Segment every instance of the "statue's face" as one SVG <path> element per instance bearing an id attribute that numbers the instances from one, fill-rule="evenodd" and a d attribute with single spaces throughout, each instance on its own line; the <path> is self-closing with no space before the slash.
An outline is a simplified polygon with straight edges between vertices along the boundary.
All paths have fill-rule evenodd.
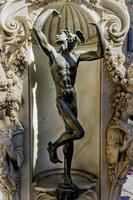
<path id="1" fill-rule="evenodd" d="M 70 51 L 74 49 L 77 43 L 77 37 L 76 35 L 71 33 L 69 30 L 64 30 L 66 31 L 62 31 L 59 35 L 56 36 L 56 43 L 60 45 L 63 50 L 67 50 Z"/>
<path id="2" fill-rule="evenodd" d="M 63 31 L 58 35 L 56 37 L 56 43 L 61 46 L 63 50 L 67 49 L 68 47 L 68 38 L 64 31 Z"/>

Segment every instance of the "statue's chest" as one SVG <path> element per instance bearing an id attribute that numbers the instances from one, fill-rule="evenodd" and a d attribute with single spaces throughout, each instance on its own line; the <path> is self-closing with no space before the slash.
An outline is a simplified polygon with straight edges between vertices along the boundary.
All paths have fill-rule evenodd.
<path id="1" fill-rule="evenodd" d="M 62 54 L 63 58 L 64 58 L 66 63 L 69 67 L 70 77 L 72 80 L 75 79 L 77 72 L 77 70 L 78 64 L 74 55 L 66 54 Z"/>
<path id="2" fill-rule="evenodd" d="M 55 64 L 52 68 L 52 72 L 54 80 L 60 80 L 60 81 L 64 80 L 68 80 L 72 81 L 73 84 L 75 81 L 76 76 L 77 72 L 77 65 L 78 67 L 76 60 L 69 55 L 65 54 L 66 55 L 61 55 L 61 54 L 56 58 L 56 62 Z"/>
<path id="3" fill-rule="evenodd" d="M 62 54 L 62 56 L 65 60 L 69 66 L 71 70 L 75 70 L 77 67 L 77 61 L 75 56 L 73 55 L 75 54 Z"/>

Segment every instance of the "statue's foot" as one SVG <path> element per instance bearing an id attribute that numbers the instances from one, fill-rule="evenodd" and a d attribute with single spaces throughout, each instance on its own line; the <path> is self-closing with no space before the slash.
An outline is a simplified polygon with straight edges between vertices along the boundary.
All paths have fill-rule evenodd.
<path id="1" fill-rule="evenodd" d="M 69 183 L 70 188 L 75 189 L 73 190 L 78 190 L 78 187 L 73 183 Z"/>
<path id="2" fill-rule="evenodd" d="M 62 163 L 62 161 L 58 159 L 57 153 L 55 147 L 54 149 L 54 144 L 53 146 L 52 142 L 49 142 L 48 144 L 48 148 L 47 148 L 51 162 L 55 163 L 54 164 L 58 163 Z"/>
<path id="3" fill-rule="evenodd" d="M 66 186 L 71 188 L 77 190 L 78 188 L 73 182 L 71 177 L 64 177 L 64 183 Z"/>

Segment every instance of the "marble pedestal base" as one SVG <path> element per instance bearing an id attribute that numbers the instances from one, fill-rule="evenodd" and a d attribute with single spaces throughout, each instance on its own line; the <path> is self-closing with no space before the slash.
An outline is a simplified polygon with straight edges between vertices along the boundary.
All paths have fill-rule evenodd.
<path id="1" fill-rule="evenodd" d="M 78 188 L 76 189 L 71 188 L 67 186 L 67 187 L 63 184 L 59 184 L 56 190 L 56 194 L 57 200 L 76 200 L 79 196 L 80 189 L 79 191 Z"/>
<path id="2" fill-rule="evenodd" d="M 75 185 L 76 184 L 78 188 L 79 189 L 74 189 L 62 186 L 64 185 L 59 183 L 63 183 L 62 177 L 63 171 L 63 169 L 54 169 L 56 170 L 46 171 L 45 171 L 37 175 L 36 176 L 33 180 L 33 200 L 98 200 L 98 196 L 96 190 L 97 184 L 97 178 L 90 174 L 86 172 L 78 170 L 72 170 L 72 177 Z"/>

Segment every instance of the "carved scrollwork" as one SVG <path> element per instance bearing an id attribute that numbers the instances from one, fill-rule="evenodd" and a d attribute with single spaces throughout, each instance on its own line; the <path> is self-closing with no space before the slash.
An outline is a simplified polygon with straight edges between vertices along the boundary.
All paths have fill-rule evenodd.
<path id="1" fill-rule="evenodd" d="M 31 29 L 30 27 L 31 25 L 30 19 L 28 17 L 20 15 L 15 14 L 14 16 L 12 13 L 15 12 L 15 3 L 17 7 L 17 10 L 21 9 L 26 6 L 25 5 L 23 1 L 19 3 L 19 5 L 18 7 L 18 2 L 17 4 L 14 0 L 14 6 L 11 7 L 11 1 L 7 2 L 1 11 L 0 15 L 1 21 L 1 25 L 4 37 L 4 43 L 5 41 L 7 45 L 8 44 L 20 45 L 20 43 L 22 43 L 26 41 L 27 37 L 29 37 Z"/>
<path id="2" fill-rule="evenodd" d="M 120 46 L 122 45 L 128 31 L 129 27 L 130 20 L 129 19 L 129 15 L 128 11 L 124 2 L 113 0 L 113 2 L 108 0 L 109 1 L 104 0 L 100 2 L 101 6 L 103 6 L 104 10 L 105 9 L 112 12 L 106 13 L 108 12 L 104 13 L 103 18 L 105 25 L 105 37 L 108 43 L 113 43 L 114 46 Z"/>
<path id="3" fill-rule="evenodd" d="M 111 200 L 119 198 L 120 192 L 123 185 L 126 180 L 126 176 L 130 168 L 133 164 L 133 129 L 132 122 L 130 125 L 130 118 L 133 114 L 133 106 L 132 102 L 133 98 L 133 86 L 132 82 L 133 78 L 132 73 L 133 69 L 131 64 L 127 70 L 124 65 L 125 57 L 122 52 L 121 49 L 117 49 L 117 52 L 115 48 L 117 41 L 120 47 L 121 47 L 124 39 L 128 30 L 128 26 L 125 26 L 125 28 L 120 29 L 116 27 L 116 32 L 115 29 L 113 34 L 111 30 L 107 35 L 111 34 L 110 38 L 108 38 L 104 61 L 104 67 L 105 73 L 113 83 L 115 87 L 115 92 L 111 96 L 111 104 L 114 111 L 111 119 L 108 126 L 107 133 L 107 146 L 106 150 L 107 154 L 108 170 L 109 175 L 111 184 L 110 189 L 110 194 L 109 199 Z M 121 5 L 121 9 L 125 8 L 125 4 L 123 2 L 119 2 Z M 122 21 L 120 23 L 124 24 L 122 17 Z M 123 19 L 126 21 L 128 18 Z"/>
<path id="4" fill-rule="evenodd" d="M 3 125 L 1 125 L 0 136 L 0 184 L 0 190 L 6 194 L 8 199 L 14 198 L 19 199 L 20 182 L 19 169 L 21 167 L 24 160 L 23 147 L 23 141 L 24 129 L 19 118 L 19 114 L 23 103 L 22 92 L 23 94 L 23 84 L 26 71 L 28 67 L 27 48 L 29 43 L 31 28 L 31 23 L 28 17 L 20 15 L 16 12 L 19 10 L 24 9 L 25 5 L 23 1 L 19 2 L 13 1 L 8 1 L 2 8 L 0 14 L 1 22 L 1 30 L 0 32 L 2 36 L 1 38 L 0 53 L 1 54 L 0 59 L 0 112 L 4 112 L 3 117 L 0 121 Z"/>

